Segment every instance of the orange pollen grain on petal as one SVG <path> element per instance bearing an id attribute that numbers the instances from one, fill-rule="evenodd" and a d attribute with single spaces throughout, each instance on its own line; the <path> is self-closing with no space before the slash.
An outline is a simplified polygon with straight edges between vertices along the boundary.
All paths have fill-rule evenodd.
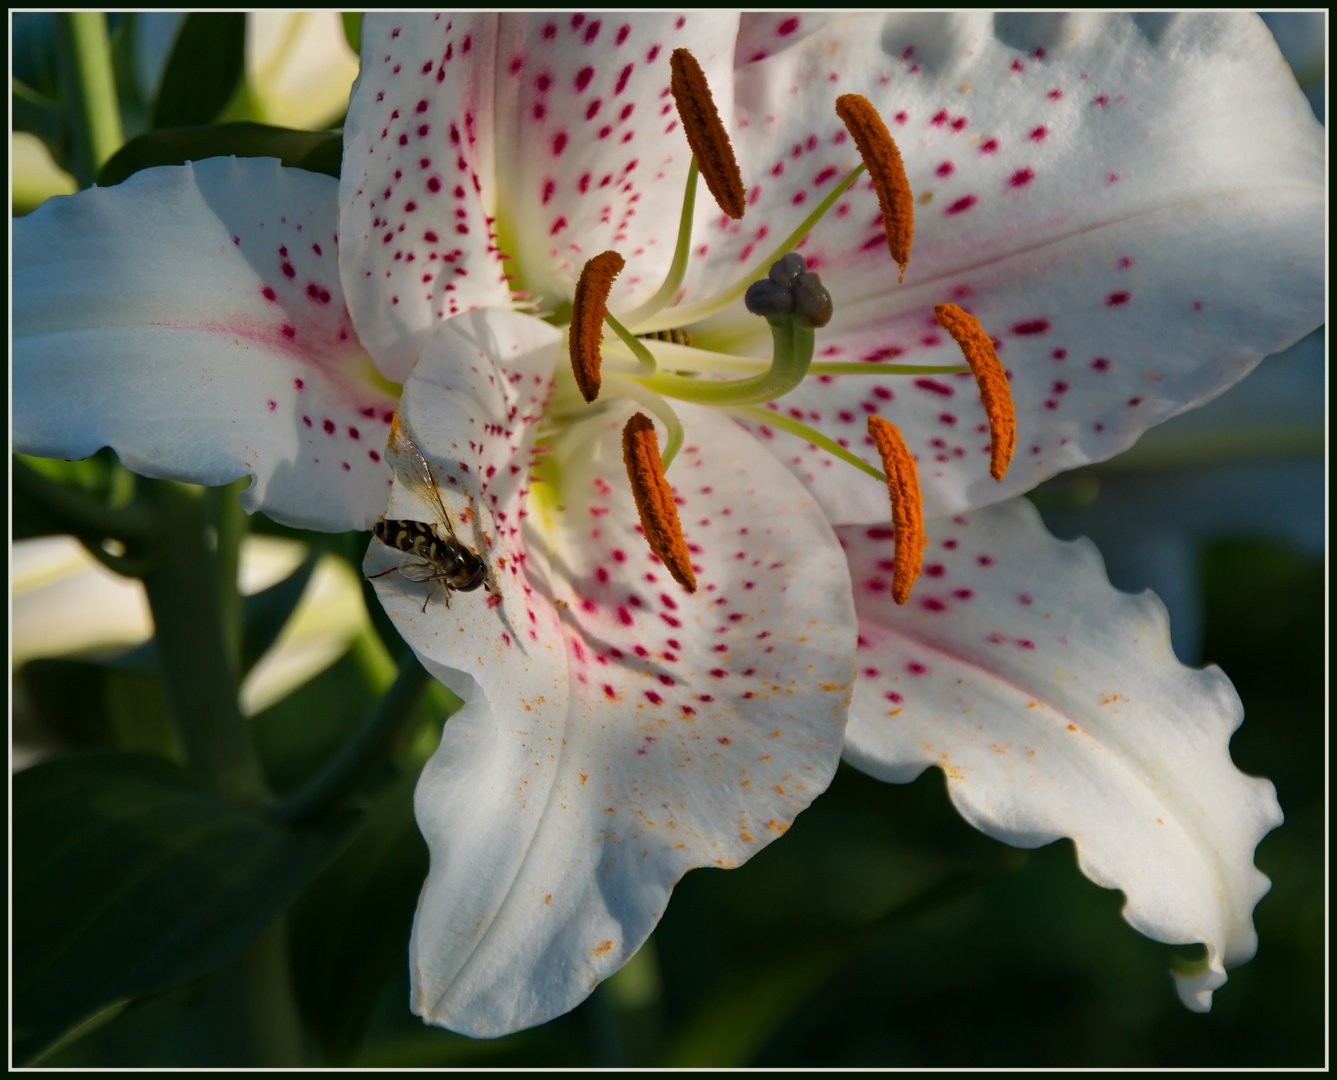
<path id="1" fill-rule="evenodd" d="M 880 416 L 869 416 L 868 432 L 881 456 L 890 496 L 895 536 L 892 593 L 896 603 L 903 604 L 907 601 L 914 583 L 920 573 L 926 542 L 923 508 L 917 469 L 914 459 L 898 429 Z"/>
<path id="2" fill-rule="evenodd" d="M 974 374 L 991 431 L 991 477 L 1000 481 L 1006 473 L 1015 449 L 1016 437 L 1016 422 L 1014 406 L 1006 373 L 997 357 L 992 340 L 976 318 L 953 303 L 935 306 L 935 315 L 940 325 L 955 339 Z"/>
<path id="3" fill-rule="evenodd" d="M 585 401 L 591 404 L 598 396 L 601 385 L 601 348 L 603 337 L 603 325 L 614 279 L 625 265 L 622 257 L 614 251 L 606 251 L 589 259 L 583 268 L 574 293 L 569 339 L 570 356 L 575 380 Z"/>
<path id="4" fill-rule="evenodd" d="M 671 90 L 688 141 L 709 190 L 723 211 L 734 220 L 742 219 L 745 208 L 745 188 L 727 131 L 721 121 L 703 71 L 688 49 L 677 48 L 671 56 Z"/>
<path id="5" fill-rule="evenodd" d="M 903 281 L 909 261 L 914 229 L 912 194 L 900 153 L 888 129 L 874 106 L 863 96 L 856 94 L 844 94 L 837 99 L 836 112 L 854 140 L 878 195 L 890 254 L 899 267 L 899 280 Z"/>
<path id="6" fill-rule="evenodd" d="M 630 418 L 624 428 L 622 440 L 624 460 L 646 541 L 652 552 L 659 557 L 677 582 L 690 593 L 696 591 L 696 581 L 677 511 L 672 489 L 665 476 L 653 422 L 639 411 Z"/>

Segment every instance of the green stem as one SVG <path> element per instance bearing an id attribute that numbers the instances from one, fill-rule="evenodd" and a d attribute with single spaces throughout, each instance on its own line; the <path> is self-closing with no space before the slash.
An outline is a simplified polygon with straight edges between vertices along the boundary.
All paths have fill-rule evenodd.
<path id="1" fill-rule="evenodd" d="M 238 496 L 249 481 L 243 480 L 225 487 L 208 489 L 205 496 L 209 517 L 213 523 L 216 540 L 217 581 L 221 628 L 227 652 L 227 661 L 233 671 L 240 673 L 243 638 L 243 605 L 239 582 L 241 544 L 249 526 Z"/>
<path id="2" fill-rule="evenodd" d="M 157 530 L 149 553 L 157 556 L 156 564 L 143 578 L 155 625 L 155 649 L 164 682 L 168 705 L 185 750 L 190 769 L 212 790 L 243 805 L 260 803 L 266 793 L 261 771 L 237 699 L 237 669 L 229 659 L 218 586 L 218 560 L 209 542 L 208 523 L 201 501 L 169 481 L 143 483 L 144 500 L 158 512 Z"/>
<path id="3" fill-rule="evenodd" d="M 732 380 L 709 381 L 662 373 L 640 380 L 643 385 L 662 395 L 717 407 L 731 407 L 757 404 L 778 399 L 796 388 L 807 374 L 812 360 L 815 338 L 814 330 L 796 317 L 768 319 L 773 334 L 773 355 L 770 370 L 755 377 Z"/>
<path id="4" fill-rule="evenodd" d="M 296 825 L 318 817 L 355 794 L 363 782 L 385 759 L 394 741 L 413 719 L 415 707 L 432 680 L 411 650 L 405 649 L 395 681 L 379 702 L 361 729 L 352 736 L 333 760 L 301 789 L 274 810 L 274 817 L 287 824 Z"/>
<path id="5" fill-rule="evenodd" d="M 71 139 L 70 168 L 81 188 L 92 186 L 101 167 L 123 143 L 117 95 L 105 15 L 99 12 L 67 12 L 55 15 L 57 35 L 61 94 L 67 108 Z"/>
<path id="6" fill-rule="evenodd" d="M 288 962 L 288 938 L 286 921 L 282 916 L 248 944 L 236 958 L 197 984 L 192 1002 L 174 1036 L 188 1047 L 191 1066 L 239 1069 L 299 1067 L 307 1064 L 301 1023 Z"/>

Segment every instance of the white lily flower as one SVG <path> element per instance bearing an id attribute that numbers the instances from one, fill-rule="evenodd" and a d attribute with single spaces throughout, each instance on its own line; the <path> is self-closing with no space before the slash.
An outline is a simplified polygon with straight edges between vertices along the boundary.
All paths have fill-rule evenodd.
<path id="1" fill-rule="evenodd" d="M 779 833 L 831 778 L 853 688 L 845 755 L 860 768 L 896 781 L 941 764 L 956 803 L 978 828 L 1023 846 L 1072 835 L 1087 874 L 1128 894 L 1129 921 L 1159 940 L 1205 942 L 1204 968 L 1180 977 L 1185 1002 L 1204 1009 L 1226 966 L 1253 954 L 1252 908 L 1266 886 L 1251 852 L 1279 816 L 1270 785 L 1240 775 L 1227 755 L 1240 704 L 1222 675 L 1187 671 L 1174 660 L 1156 603 L 1114 594 L 1089 548 L 1057 545 L 1019 502 L 970 513 L 1056 472 L 1122 451 L 1147 427 L 1217 393 L 1322 319 L 1322 139 L 1259 21 L 1245 16 L 597 15 L 367 17 L 337 199 L 332 182 L 262 162 L 204 162 L 56 203 L 17 230 L 16 442 L 25 451 L 75 457 L 110 444 L 134 470 L 218 483 L 251 473 L 246 506 L 324 529 L 425 521 L 457 530 L 451 558 L 482 560 L 488 592 L 459 597 L 378 541 L 368 559 L 384 604 L 427 668 L 464 698 L 420 784 L 417 811 L 434 860 L 413 932 L 413 1007 L 429 1021 L 481 1036 L 517 1030 L 572 1008 L 644 941 L 686 868 L 739 863 Z M 743 306 L 741 289 L 797 244 L 836 301 L 805 377 L 770 410 L 716 397 L 722 374 L 766 375 L 772 336 Z M 668 55 L 679 47 L 699 60 L 751 179 L 746 224 L 697 209 L 681 288 L 670 277 L 690 158 L 669 94 Z M 685 594 L 641 539 L 615 435 L 642 403 L 685 441 L 670 474 L 696 595 Z M 635 348 L 609 340 L 600 400 L 584 407 L 560 349 L 580 267 L 608 247 L 628 258 L 607 304 L 636 333 L 687 329 L 692 344 L 650 343 L 660 370 L 649 376 Z M 838 94 L 868 97 L 900 143 L 917 208 L 914 258 L 898 288 L 866 184 L 832 194 L 860 158 L 833 108 Z M 862 431 L 867 415 L 893 415 L 920 462 L 929 541 L 924 578 L 907 608 L 892 608 L 887 495 Z M 946 301 L 968 308 L 998 342 L 1017 405 L 1018 458 L 1002 483 L 989 479 L 990 421 L 968 377 L 897 368 L 960 363 L 933 310 Z M 404 382 L 388 513 L 384 439 L 398 403 L 390 380 Z M 642 521 L 654 539 L 668 500 Z"/>

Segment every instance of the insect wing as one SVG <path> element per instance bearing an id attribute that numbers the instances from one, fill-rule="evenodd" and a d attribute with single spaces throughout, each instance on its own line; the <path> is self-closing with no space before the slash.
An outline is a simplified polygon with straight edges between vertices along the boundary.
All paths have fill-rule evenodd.
<path id="1" fill-rule="evenodd" d="M 393 467 L 398 478 L 420 498 L 429 504 L 436 512 L 439 521 L 447 531 L 452 540 L 457 540 L 451 517 L 442 497 L 440 488 L 430 465 L 420 449 L 404 428 L 396 414 L 388 447 Z"/>
<path id="2" fill-rule="evenodd" d="M 418 556 L 409 555 L 404 558 L 398 568 L 398 572 L 409 581 L 416 583 L 439 582 L 448 584 L 448 576 L 446 571 L 433 562 Z"/>

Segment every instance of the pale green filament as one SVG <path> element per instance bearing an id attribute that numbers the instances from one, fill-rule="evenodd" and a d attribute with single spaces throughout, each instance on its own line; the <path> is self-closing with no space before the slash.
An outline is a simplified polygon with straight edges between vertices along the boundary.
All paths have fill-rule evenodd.
<path id="1" fill-rule="evenodd" d="M 641 376 L 649 376 L 655 374 L 657 370 L 657 365 L 653 355 L 646 346 L 609 313 L 605 313 L 605 321 L 614 331 L 624 344 L 632 353 L 638 362 L 638 370 L 631 373 Z"/>
<path id="2" fill-rule="evenodd" d="M 682 423 L 668 402 L 660 395 L 650 390 L 633 378 L 613 373 L 604 383 L 610 392 L 635 401 L 647 408 L 664 424 L 667 430 L 667 439 L 661 454 L 662 467 L 667 470 L 683 444 L 684 432 Z"/>
<path id="3" fill-rule="evenodd" d="M 878 362 L 861 362 L 825 363 L 820 362 L 810 365 L 810 375 L 845 375 L 856 374 L 901 375 L 937 375 L 968 374 L 972 371 L 968 365 L 926 365 L 886 364 Z"/>
<path id="4" fill-rule="evenodd" d="M 694 209 L 699 169 L 696 157 L 692 156 L 689 168 L 674 256 L 665 280 L 656 293 L 638 308 L 624 314 L 623 318 L 628 323 L 636 327 L 662 310 L 673 301 L 685 277 L 690 248 Z"/>
<path id="5" fill-rule="evenodd" d="M 728 410 L 734 415 L 760 425 L 766 425 L 788 432 L 824 450 L 885 484 L 887 479 L 884 473 L 869 464 L 849 450 L 811 426 L 775 411 L 755 406 L 749 406 Z"/>

